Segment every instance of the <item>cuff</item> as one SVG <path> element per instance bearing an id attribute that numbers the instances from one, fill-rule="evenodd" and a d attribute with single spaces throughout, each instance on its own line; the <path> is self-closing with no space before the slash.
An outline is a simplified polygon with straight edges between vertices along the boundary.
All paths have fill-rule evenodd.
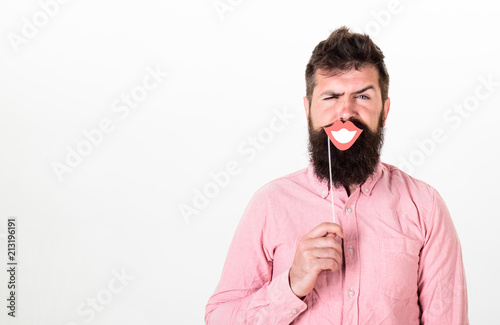
<path id="1" fill-rule="evenodd" d="M 296 296 L 291 289 L 289 282 L 289 269 L 286 271 L 279 275 L 272 281 L 268 287 L 268 300 L 274 305 L 274 309 L 276 313 L 277 319 L 285 320 L 287 325 L 291 322 L 303 312 L 307 309 L 307 304 L 301 299 Z"/>

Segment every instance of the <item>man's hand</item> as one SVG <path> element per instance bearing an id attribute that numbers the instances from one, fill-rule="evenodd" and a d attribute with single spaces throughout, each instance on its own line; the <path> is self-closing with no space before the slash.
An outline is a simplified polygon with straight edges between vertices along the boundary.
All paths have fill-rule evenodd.
<path id="1" fill-rule="evenodd" d="M 324 222 L 317 226 L 308 233 L 302 237 L 297 248 L 292 266 L 289 275 L 290 285 L 293 292 L 300 298 L 306 296 L 314 287 L 317 277 L 322 270 L 330 270 L 334 272 L 338 270 L 342 262 L 342 246 L 334 239 L 337 235 L 344 239 L 342 228 L 337 224 L 329 222 Z"/>

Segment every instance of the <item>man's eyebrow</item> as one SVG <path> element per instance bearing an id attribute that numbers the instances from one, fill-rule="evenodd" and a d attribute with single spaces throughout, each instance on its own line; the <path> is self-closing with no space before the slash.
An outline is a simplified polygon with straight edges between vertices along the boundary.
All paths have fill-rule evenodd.
<path id="1" fill-rule="evenodd" d="M 344 93 L 336 93 L 336 92 L 332 90 L 328 90 L 323 92 L 320 94 L 320 97 L 322 97 L 326 95 L 333 97 L 338 97 L 344 95 Z"/>
<path id="2" fill-rule="evenodd" d="M 370 86 L 367 86 L 357 91 L 353 92 L 353 94 L 359 94 L 365 92 L 365 91 L 370 89 L 375 90 L 374 86 L 372 85 L 368 85 Z"/>

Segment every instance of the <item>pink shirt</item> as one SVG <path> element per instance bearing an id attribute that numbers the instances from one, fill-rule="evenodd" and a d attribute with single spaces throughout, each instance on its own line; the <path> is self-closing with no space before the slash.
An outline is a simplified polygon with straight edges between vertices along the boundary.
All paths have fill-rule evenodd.
<path id="1" fill-rule="evenodd" d="M 327 183 L 319 181 L 313 172 L 312 166 L 268 183 L 256 192 L 240 221 L 231 244 L 219 284 L 206 307 L 205 324 L 219 325 L 230 324 L 310 324 L 314 325 L 333 324 L 399 324 L 403 325 L 424 324 L 468 324 L 467 296 L 466 283 L 459 240 L 445 203 L 435 189 L 423 182 L 415 179 L 393 166 L 380 162 L 373 176 L 348 197 L 344 188 L 334 188 L 335 215 L 344 232 L 343 248 L 344 261 L 341 269 L 335 272 L 325 270 L 319 274 L 314 289 L 302 301 L 291 291 L 288 276 L 300 238 L 322 222 L 332 222 L 331 197 Z"/>

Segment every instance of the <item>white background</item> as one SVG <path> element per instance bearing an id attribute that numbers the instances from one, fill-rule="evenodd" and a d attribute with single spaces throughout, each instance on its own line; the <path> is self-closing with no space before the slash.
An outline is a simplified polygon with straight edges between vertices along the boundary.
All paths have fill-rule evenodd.
<path id="1" fill-rule="evenodd" d="M 439 191 L 447 203 L 462 243 L 469 295 L 469 315 L 472 324 L 495 324 L 499 318 L 500 289 L 498 188 L 500 76 L 499 13 L 490 1 L 302 1 L 178 1 L 68 1 L 46 20 L 39 1 L 0 1 L 0 270 L 7 270 L 7 217 L 18 217 L 17 319 L 7 318 L 7 271 L 0 272 L 0 324 L 49 324 L 53 325 L 98 324 L 203 324 L 205 304 L 216 287 L 233 232 L 251 196 L 259 187 L 276 178 L 307 166 L 307 124 L 301 100 L 305 93 L 304 70 L 314 46 L 343 24 L 369 33 L 384 52 L 391 79 L 389 94 L 392 102 L 382 160 L 403 168 L 403 161 L 413 161 L 410 174 L 429 183 Z M 69 150 L 85 140 L 84 131 L 97 128 L 104 118 L 113 121 L 113 132 L 104 135 L 78 165 L 58 179 L 52 165 L 64 163 Z M 210 173 L 221 171 L 234 160 L 240 172 L 215 193 L 195 215 L 183 216 L 179 207 L 193 206 L 196 190 L 203 191 L 212 181 Z M 293 116 L 282 130 L 273 134 L 254 156 L 242 153 L 241 148 L 250 148 L 249 137 L 262 136 L 277 110 Z M 145 98 L 125 116 L 112 110 L 113 103 L 134 90 Z M 139 92 L 148 67 L 166 74 L 153 90 Z M 441 143 L 428 144 L 437 127 L 446 137 Z M 115 272 L 124 272 L 133 279 L 117 282 Z M 481 78 L 496 82 L 488 92 L 481 84 Z M 228 4 L 231 10 L 217 12 L 216 3 Z M 23 30 L 28 37 L 16 47 L 12 37 L 23 37 Z M 458 105 L 468 105 L 473 111 L 453 112 Z M 36 31 L 25 26 L 38 18 Z M 475 97 L 479 86 L 481 99 Z M 98 307 L 90 307 L 94 298 Z"/>

